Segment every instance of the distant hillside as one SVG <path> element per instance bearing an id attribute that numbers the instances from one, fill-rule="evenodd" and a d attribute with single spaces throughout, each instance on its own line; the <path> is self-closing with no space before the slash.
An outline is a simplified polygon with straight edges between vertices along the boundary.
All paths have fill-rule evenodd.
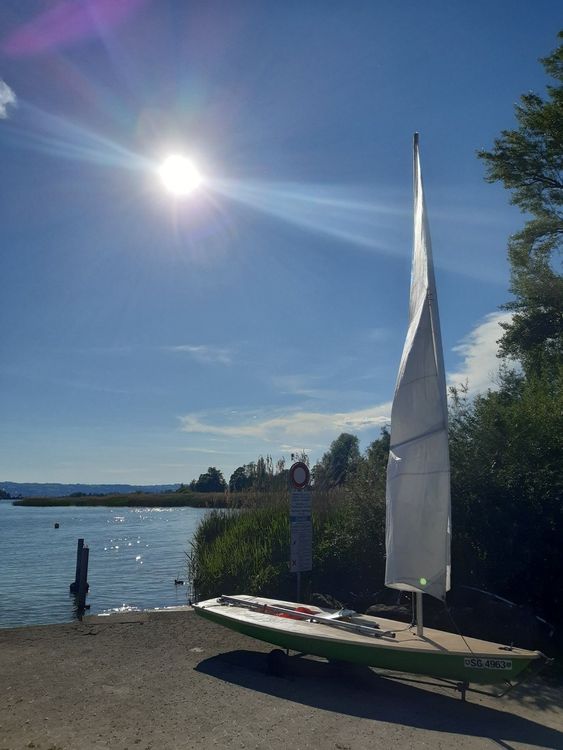
<path id="1" fill-rule="evenodd" d="M 98 484 L 70 484 L 48 483 L 21 483 L 5 481 L 0 481 L 0 489 L 9 494 L 11 498 L 26 497 L 64 497 L 79 492 L 88 495 L 123 494 L 137 492 L 157 493 L 164 492 L 174 492 L 180 484 L 154 485 Z"/>

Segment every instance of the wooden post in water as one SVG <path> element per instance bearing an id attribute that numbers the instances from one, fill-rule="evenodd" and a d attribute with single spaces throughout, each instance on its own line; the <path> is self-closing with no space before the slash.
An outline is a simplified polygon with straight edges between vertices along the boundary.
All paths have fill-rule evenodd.
<path id="1" fill-rule="evenodd" d="M 86 601 L 86 596 L 89 587 L 87 581 L 89 554 L 89 549 L 87 546 L 83 546 L 81 552 L 81 557 L 80 572 L 77 593 L 77 606 L 79 610 L 83 610 L 87 608 Z"/>
<path id="2" fill-rule="evenodd" d="M 82 558 L 82 552 L 84 545 L 84 539 L 79 537 L 77 547 L 76 567 L 75 576 L 75 580 L 70 585 L 70 592 L 74 594 L 78 592 L 79 583 Z"/>

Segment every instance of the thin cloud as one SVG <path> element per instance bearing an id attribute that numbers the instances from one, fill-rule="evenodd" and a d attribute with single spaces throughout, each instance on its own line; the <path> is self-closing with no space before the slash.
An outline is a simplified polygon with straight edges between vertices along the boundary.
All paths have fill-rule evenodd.
<path id="1" fill-rule="evenodd" d="M 188 453 L 200 453 L 205 454 L 224 455 L 248 455 L 248 451 L 236 451 L 228 449 L 219 449 L 192 447 L 184 447 L 179 449 L 180 451 Z"/>
<path id="2" fill-rule="evenodd" d="M 0 119 L 6 119 L 8 116 L 8 106 L 17 106 L 17 99 L 13 90 L 0 78 Z"/>
<path id="3" fill-rule="evenodd" d="M 288 411 L 274 410 L 255 412 L 245 412 L 233 411 L 217 413 L 192 413 L 180 417 L 181 431 L 192 434 L 214 436 L 230 439 L 242 439 L 255 440 L 277 445 L 286 450 L 289 446 L 318 445 L 328 445 L 340 432 L 351 432 L 357 434 L 390 424 L 391 402 L 385 402 L 353 411 L 323 412 L 303 409 Z M 499 324 L 510 320 L 510 313 L 494 313 L 489 315 L 466 336 L 453 350 L 463 358 L 461 364 L 455 372 L 448 374 L 448 383 L 453 386 L 468 381 L 470 392 L 476 394 L 494 386 L 498 368 L 497 350 L 502 331 Z M 308 388 L 307 378 L 302 375 L 276 376 L 277 384 L 297 394 L 312 396 L 312 389 Z M 195 347 L 177 347 L 189 351 Z"/>
<path id="4" fill-rule="evenodd" d="M 217 364 L 230 365 L 232 362 L 232 353 L 230 349 L 207 345 L 191 345 L 186 344 L 173 346 L 164 347 L 165 351 L 184 353 L 189 354 L 193 359 L 202 364 Z"/>
<path id="5" fill-rule="evenodd" d="M 327 413 L 308 411 L 302 411 L 262 416 L 248 414 L 236 422 L 217 424 L 206 414 L 189 414 L 180 418 L 182 432 L 213 435 L 234 438 L 250 438 L 259 439 L 269 443 L 304 444 L 313 440 L 323 443 L 343 431 L 360 432 L 367 429 L 388 424 L 390 417 L 390 402 L 356 411 Z"/>
<path id="6" fill-rule="evenodd" d="M 272 383 L 273 387 L 283 394 L 287 394 L 295 396 L 301 396 L 312 399 L 332 399 L 338 396 L 340 392 L 338 390 L 315 387 L 315 384 L 322 380 L 321 376 L 294 374 L 287 375 L 275 375 L 272 379 Z"/>
<path id="7" fill-rule="evenodd" d="M 281 450 L 290 454 L 296 454 L 301 453 L 310 454 L 314 448 L 322 448 L 326 446 L 309 446 L 311 447 L 300 446 L 298 447 L 292 444 L 282 444 L 280 447 Z"/>
<path id="8" fill-rule="evenodd" d="M 498 350 L 498 341 L 504 332 L 499 324 L 509 322 L 511 318 L 511 313 L 491 313 L 452 350 L 462 357 L 462 363 L 456 372 L 448 374 L 448 384 L 454 386 L 467 382 L 470 394 L 475 395 L 495 386 L 495 379 L 499 369 Z"/>

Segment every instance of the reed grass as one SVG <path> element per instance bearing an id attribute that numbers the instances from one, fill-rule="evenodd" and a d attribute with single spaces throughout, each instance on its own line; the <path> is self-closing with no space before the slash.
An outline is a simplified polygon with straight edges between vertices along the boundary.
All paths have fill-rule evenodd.
<path id="1" fill-rule="evenodd" d="M 240 510 L 216 510 L 207 515 L 196 531 L 192 544 L 192 553 L 189 559 L 189 575 L 198 598 L 226 592 L 241 592 L 248 590 L 266 594 L 272 594 L 284 590 L 290 583 L 288 563 L 289 557 L 289 527 L 288 504 L 271 502 L 260 507 L 247 507 Z"/>
<path id="2" fill-rule="evenodd" d="M 289 568 L 290 547 L 289 497 L 287 491 L 257 495 L 246 498 L 244 507 L 240 511 L 214 510 L 202 520 L 195 534 L 188 558 L 188 577 L 193 583 L 194 596 L 199 600 L 222 594 L 251 594 L 294 599 L 296 580 Z M 382 560 L 375 559 L 374 550 L 383 545 L 383 530 L 384 504 L 379 497 L 361 503 L 343 489 L 313 493 L 313 569 L 310 574 L 302 574 L 302 593 L 305 600 L 314 593 L 346 602 L 360 598 L 364 594 L 370 595 L 382 584 L 383 576 Z M 372 539 L 374 533 L 380 538 Z"/>

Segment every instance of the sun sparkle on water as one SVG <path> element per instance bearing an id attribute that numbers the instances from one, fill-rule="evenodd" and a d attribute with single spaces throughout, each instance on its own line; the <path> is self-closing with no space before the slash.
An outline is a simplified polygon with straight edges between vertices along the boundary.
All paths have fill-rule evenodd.
<path id="1" fill-rule="evenodd" d="M 175 154 L 167 157 L 159 168 L 159 174 L 165 187 L 173 194 L 179 196 L 188 195 L 195 191 L 202 183 L 202 176 L 195 164 L 189 159 L 181 155 Z"/>

